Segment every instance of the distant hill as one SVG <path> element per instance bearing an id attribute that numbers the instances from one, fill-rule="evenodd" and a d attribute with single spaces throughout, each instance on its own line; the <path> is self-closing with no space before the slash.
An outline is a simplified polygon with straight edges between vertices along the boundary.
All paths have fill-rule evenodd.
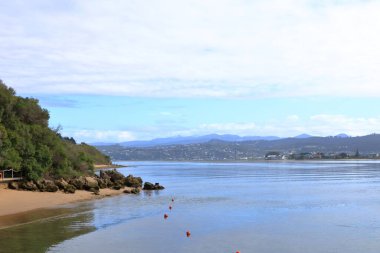
<path id="1" fill-rule="evenodd" d="M 126 147 L 119 145 L 97 147 L 104 153 L 117 160 L 223 160 L 246 159 L 253 159 L 259 157 L 263 157 L 267 152 L 276 151 L 283 153 L 295 153 L 316 152 L 328 154 L 331 153 L 343 153 L 354 154 L 357 150 L 362 154 L 380 153 L 380 135 L 376 134 L 357 137 L 348 137 L 339 135 L 331 137 L 286 138 L 283 139 L 269 140 L 228 141 L 213 139 L 207 142 L 199 143 L 184 144 L 162 145 L 146 147 Z"/>
<path id="2" fill-rule="evenodd" d="M 307 134 L 300 134 L 302 135 L 298 135 L 293 138 L 302 139 L 309 138 L 314 137 L 314 136 Z"/>
<path id="3" fill-rule="evenodd" d="M 110 159 L 91 146 L 84 143 L 77 144 L 73 138 L 62 137 L 57 130 L 53 130 L 48 127 L 49 112 L 39 106 L 38 100 L 31 98 L 24 98 L 16 95 L 15 91 L 0 81 L 0 170 L 11 169 L 22 172 L 23 176 L 29 179 L 38 179 L 42 177 L 67 177 L 85 174 L 92 173 L 94 163 L 110 164 Z"/>
<path id="4" fill-rule="evenodd" d="M 204 143 L 213 140 L 229 141 L 232 142 L 253 140 L 251 141 L 260 140 L 277 140 L 281 137 L 273 136 L 243 136 L 224 134 L 226 135 L 210 134 L 211 135 L 195 136 L 179 136 L 164 138 L 159 138 L 151 140 L 143 141 L 132 141 L 112 144 L 108 143 L 92 143 L 92 145 L 97 146 L 102 146 L 119 145 L 125 147 L 151 147 L 161 145 L 191 144 L 196 143 Z"/>
<path id="5" fill-rule="evenodd" d="M 236 141 L 259 140 L 275 140 L 281 138 L 274 136 L 243 136 L 243 137 L 236 135 L 231 135 L 225 134 L 227 135 L 209 134 L 211 135 L 197 136 L 179 136 L 164 138 L 159 138 L 151 140 L 143 141 L 132 141 L 119 143 L 117 144 L 126 147 L 151 147 L 159 145 L 166 145 L 185 144 L 200 143 L 204 143 L 213 140 L 232 141 L 230 142 Z M 93 144 L 96 146 L 105 146 L 108 144 L 101 145 Z"/>

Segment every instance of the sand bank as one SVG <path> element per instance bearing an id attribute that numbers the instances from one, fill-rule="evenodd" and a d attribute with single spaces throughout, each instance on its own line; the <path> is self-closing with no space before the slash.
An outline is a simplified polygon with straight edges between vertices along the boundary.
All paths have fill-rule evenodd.
<path id="1" fill-rule="evenodd" d="M 20 213 L 37 209 L 58 207 L 62 205 L 80 201 L 96 199 L 115 195 L 122 194 L 127 187 L 121 190 L 105 189 L 100 189 L 100 194 L 95 196 L 92 192 L 77 190 L 75 194 L 66 194 L 62 192 L 57 192 L 53 193 L 47 192 L 39 192 L 21 191 L 6 189 L 0 189 L 0 217 L 7 215 Z"/>
<path id="2" fill-rule="evenodd" d="M 106 169 L 111 169 L 118 168 L 127 167 L 126 165 L 110 164 L 112 165 L 106 164 L 97 164 L 93 166 L 95 167 L 94 168 L 95 170 Z"/>

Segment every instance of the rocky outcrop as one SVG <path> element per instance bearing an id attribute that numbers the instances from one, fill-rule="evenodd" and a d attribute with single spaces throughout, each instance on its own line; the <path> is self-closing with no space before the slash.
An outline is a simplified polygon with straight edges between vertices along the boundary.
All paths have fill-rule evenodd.
<path id="1" fill-rule="evenodd" d="M 74 178 L 70 180 L 69 179 L 69 184 L 73 185 L 77 190 L 82 190 L 84 189 L 85 181 L 84 177 L 77 177 L 79 178 Z"/>
<path id="2" fill-rule="evenodd" d="M 12 181 L 8 183 L 8 188 L 11 189 L 18 190 L 19 188 L 19 184 L 17 182 L 13 181 Z"/>
<path id="3" fill-rule="evenodd" d="M 138 188 L 130 188 L 123 191 L 123 192 L 127 194 L 136 194 L 140 193 L 140 189 Z"/>
<path id="4" fill-rule="evenodd" d="M 48 192 L 57 192 L 59 189 L 60 188 L 56 185 L 55 185 L 54 181 L 48 180 L 44 180 L 45 191 Z"/>
<path id="5" fill-rule="evenodd" d="M 76 189 L 73 185 L 69 184 L 68 184 L 64 190 L 65 193 L 70 193 L 71 194 L 75 193 Z"/>
<path id="6" fill-rule="evenodd" d="M 145 182 L 144 185 L 143 190 L 161 190 L 166 189 L 158 183 L 153 184 L 149 182 Z"/>
<path id="7" fill-rule="evenodd" d="M 98 180 L 97 182 L 96 178 L 92 177 L 85 177 L 85 180 L 84 189 L 88 190 L 91 189 L 97 189 L 99 190 Z"/>
<path id="8" fill-rule="evenodd" d="M 54 181 L 57 186 L 58 186 L 60 190 L 65 190 L 69 184 L 62 178 Z"/>
<path id="9" fill-rule="evenodd" d="M 134 177 L 133 175 L 129 175 L 126 177 L 116 170 L 106 170 L 100 172 L 100 175 L 88 176 L 84 177 L 82 176 L 66 180 L 62 178 L 54 180 L 45 179 L 33 181 L 9 182 L 8 187 L 9 189 L 33 191 L 50 192 L 56 192 L 60 190 L 66 193 L 75 193 L 76 190 L 86 190 L 98 195 L 100 189 L 108 188 L 118 190 L 128 187 L 124 192 L 128 194 L 138 194 L 143 184 L 141 177 Z M 145 182 L 143 190 L 161 190 L 165 188 L 158 183 L 152 184 L 153 183 Z"/>
<path id="10" fill-rule="evenodd" d="M 32 181 L 24 181 L 19 184 L 19 189 L 31 191 L 38 191 L 39 189 L 37 185 Z"/>
<path id="11" fill-rule="evenodd" d="M 143 181 L 142 181 L 141 177 L 134 177 L 133 175 L 129 175 L 125 178 L 124 182 L 125 186 L 130 187 L 139 188 L 137 187 L 142 187 L 142 185 Z"/>

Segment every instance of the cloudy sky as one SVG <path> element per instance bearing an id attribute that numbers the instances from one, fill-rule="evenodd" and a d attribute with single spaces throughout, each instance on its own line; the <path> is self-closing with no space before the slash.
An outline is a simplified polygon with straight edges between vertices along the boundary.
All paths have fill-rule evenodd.
<path id="1" fill-rule="evenodd" d="M 362 0 L 163 0 L 75 0 L 0 0 L 0 77 L 6 84 L 15 88 L 19 95 L 36 97 L 51 112 L 51 127 L 62 126 L 64 135 L 73 136 L 80 141 L 95 142 L 123 141 L 180 135 L 221 134 L 294 136 L 303 133 L 327 136 L 344 132 L 351 135 L 362 135 L 380 131 L 380 8 L 380 1 Z"/>

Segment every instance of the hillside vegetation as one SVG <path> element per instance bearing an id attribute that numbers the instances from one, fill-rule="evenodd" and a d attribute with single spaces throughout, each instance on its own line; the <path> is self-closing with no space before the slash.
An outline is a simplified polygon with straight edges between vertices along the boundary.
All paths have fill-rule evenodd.
<path id="1" fill-rule="evenodd" d="M 105 164 L 111 163 L 109 157 L 105 156 L 93 147 L 84 143 L 76 144 L 74 139 L 70 138 L 63 138 L 57 131 L 50 129 L 48 125 L 49 119 L 49 112 L 39 106 L 38 100 L 31 98 L 24 98 L 16 95 L 15 91 L 0 81 L 0 170 L 5 169 L 13 169 L 16 171 L 21 171 L 26 179 L 38 179 L 42 177 L 49 177 L 53 178 L 62 177 L 68 177 L 93 173 L 94 163 Z"/>

